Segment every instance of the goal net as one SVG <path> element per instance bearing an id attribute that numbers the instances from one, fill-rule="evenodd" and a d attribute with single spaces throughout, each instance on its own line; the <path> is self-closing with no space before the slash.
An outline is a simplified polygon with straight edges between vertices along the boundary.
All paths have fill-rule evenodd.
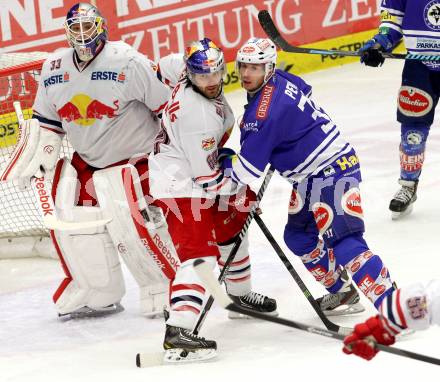
<path id="1" fill-rule="evenodd" d="M 54 250 L 50 242 L 48 230 L 44 226 L 39 213 L 34 195 L 31 189 L 20 189 L 14 182 L 0 182 L 0 258 L 25 257 L 38 255 L 54 257 Z M 17 142 L 20 132 L 13 105 L 13 101 L 20 101 L 25 119 L 32 118 L 32 107 L 36 93 L 42 64 L 48 53 L 38 52 L 30 53 L 8 53 L 0 55 L 0 171 L 4 168 Z M 61 157 L 70 156 L 73 151 L 65 138 L 60 154 Z"/>

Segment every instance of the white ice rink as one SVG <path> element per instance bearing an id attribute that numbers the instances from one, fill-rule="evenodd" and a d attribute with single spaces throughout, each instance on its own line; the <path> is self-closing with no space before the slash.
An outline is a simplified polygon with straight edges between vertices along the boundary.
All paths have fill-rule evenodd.
<path id="1" fill-rule="evenodd" d="M 149 320 L 140 316 L 137 298 L 137 286 L 126 271 L 127 293 L 122 302 L 126 309 L 123 313 L 107 318 L 62 322 L 57 319 L 51 300 L 52 295 L 62 277 L 62 271 L 57 261 L 44 259 L 0 260 L 0 382 L 26 382 L 151 381 L 267 381 L 326 381 L 419 380 L 438 381 L 440 368 L 397 356 L 381 353 L 371 362 L 344 355 L 338 341 L 269 323 L 252 320 L 229 320 L 225 311 L 214 305 L 200 334 L 218 341 L 219 355 L 216 361 L 210 363 L 137 369 L 135 365 L 135 353 L 159 351 L 162 345 L 164 324 L 161 319 Z M 314 98 L 326 110 L 358 152 L 363 170 L 362 198 L 366 221 L 366 238 L 371 249 L 381 256 L 398 285 L 440 277 L 439 230 L 440 202 L 440 133 L 438 117 L 428 142 L 426 161 L 419 187 L 418 200 L 412 215 L 400 221 L 391 221 L 387 203 L 398 188 L 399 164 L 398 149 L 400 130 L 395 118 L 396 95 L 399 86 L 402 62 L 388 60 L 382 69 L 366 68 L 355 64 L 304 76 L 314 89 Z M 322 324 L 256 225 L 251 225 L 251 247 L 254 289 L 278 299 L 280 316 L 315 325 Z M 273 178 L 262 203 L 264 221 L 283 247 L 282 235 L 290 192 L 290 186 L 277 175 Z M 440 358 L 440 327 L 408 337 L 398 343 L 399 347 Z M 300 261 L 289 253 L 290 259 L 316 298 L 325 292 L 305 270 Z M 245 99 L 244 92 L 227 94 L 238 118 Z M 334 319 L 339 324 L 352 325 L 374 313 L 370 306 L 368 312 L 355 317 Z M 238 134 L 233 135 L 233 146 L 237 147 Z"/>

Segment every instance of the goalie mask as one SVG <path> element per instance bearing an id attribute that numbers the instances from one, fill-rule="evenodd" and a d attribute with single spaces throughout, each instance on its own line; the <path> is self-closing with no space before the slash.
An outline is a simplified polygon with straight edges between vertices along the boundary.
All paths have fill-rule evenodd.
<path id="1" fill-rule="evenodd" d="M 102 16 L 97 8 L 90 4 L 86 3 L 78 3 L 71 8 L 68 13 L 64 25 L 68 42 L 77 54 L 80 60 L 86 62 L 91 60 L 98 52 L 107 39 L 108 35 L 106 21 Z"/>
<path id="2" fill-rule="evenodd" d="M 224 56 L 222 50 L 218 47 L 208 38 L 204 38 L 203 40 L 191 42 L 186 48 L 184 59 L 188 77 L 192 84 L 196 86 L 202 94 L 209 98 L 215 98 L 220 94 L 222 87 L 225 70 Z M 204 90 L 217 87 L 217 91 L 208 93 Z"/>
<path id="3" fill-rule="evenodd" d="M 270 79 L 274 72 L 276 66 L 277 56 L 277 52 L 275 44 L 269 38 L 251 38 L 241 47 L 237 53 L 236 62 L 236 71 L 240 77 L 240 63 L 257 64 L 264 64 L 264 74 L 263 85 Z"/>

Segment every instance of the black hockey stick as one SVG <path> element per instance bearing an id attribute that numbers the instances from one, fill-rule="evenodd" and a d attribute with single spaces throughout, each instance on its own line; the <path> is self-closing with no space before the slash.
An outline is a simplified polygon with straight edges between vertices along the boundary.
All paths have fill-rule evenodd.
<path id="1" fill-rule="evenodd" d="M 194 266 L 198 275 L 218 302 L 224 309 L 249 316 L 266 321 L 273 322 L 282 325 L 339 340 L 343 341 L 345 337 L 344 335 L 318 327 L 274 316 L 269 315 L 255 311 L 248 310 L 239 306 L 232 301 L 215 278 L 210 266 L 202 259 L 198 259 L 194 262 Z M 440 359 L 389 346 L 380 344 L 376 344 L 376 348 L 379 350 L 401 356 L 437 365 L 440 365 Z"/>
<path id="2" fill-rule="evenodd" d="M 356 51 L 334 50 L 318 49 L 293 46 L 283 38 L 275 25 L 272 18 L 267 10 L 261 10 L 258 14 L 259 23 L 270 39 L 274 41 L 276 45 L 286 52 L 295 53 L 344 56 L 362 56 L 362 52 Z M 423 61 L 440 61 L 440 55 L 435 55 L 413 54 L 409 53 L 405 54 L 401 54 L 381 52 L 383 58 L 416 60 Z"/>
<path id="3" fill-rule="evenodd" d="M 323 312 L 311 293 L 306 286 L 299 275 L 296 271 L 279 245 L 263 221 L 260 216 L 256 215 L 254 218 L 256 222 L 259 226 L 265 236 L 270 243 L 280 259 L 299 287 L 308 301 L 319 317 L 325 326 L 330 330 L 337 333 L 344 334 L 349 334 L 352 330 L 352 328 L 342 327 L 330 321 L 327 317 Z"/>
<path id="4" fill-rule="evenodd" d="M 256 200 L 240 232 L 228 257 L 219 276 L 218 280 L 221 284 L 226 277 L 227 271 L 235 256 L 241 244 L 243 239 L 247 232 L 250 224 L 254 217 L 257 216 L 256 211 L 260 203 L 265 191 L 274 172 L 274 168 L 271 166 L 268 170 L 261 185 L 256 197 Z M 214 299 L 212 295 L 210 295 L 200 314 L 197 322 L 195 327 L 193 330 L 193 334 L 198 334 L 203 323 L 213 303 Z"/>

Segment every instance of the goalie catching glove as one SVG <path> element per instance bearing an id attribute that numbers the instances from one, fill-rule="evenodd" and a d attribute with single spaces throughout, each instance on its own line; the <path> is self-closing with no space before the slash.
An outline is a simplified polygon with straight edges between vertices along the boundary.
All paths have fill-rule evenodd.
<path id="1" fill-rule="evenodd" d="M 0 177 L 0 181 L 8 181 L 18 179 L 31 179 L 33 176 L 40 177 L 53 171 L 57 162 L 61 145 L 62 136 L 58 133 L 40 126 L 38 119 L 26 119 L 21 127 L 20 138 L 10 158 L 6 168 L 3 171 Z"/>

